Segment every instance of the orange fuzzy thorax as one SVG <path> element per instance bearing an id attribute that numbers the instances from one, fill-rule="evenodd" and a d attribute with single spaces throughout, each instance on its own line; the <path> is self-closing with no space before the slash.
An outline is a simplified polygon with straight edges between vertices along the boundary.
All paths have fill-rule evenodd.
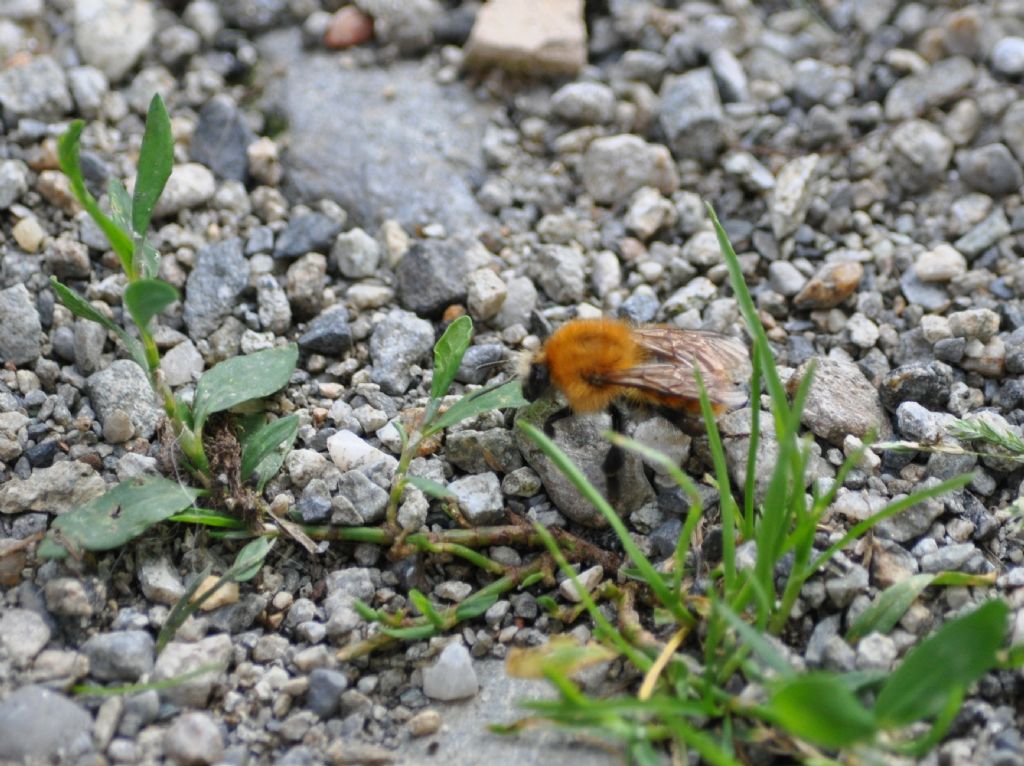
<path id="1" fill-rule="evenodd" d="M 552 384 L 564 394 L 574 412 L 586 413 L 604 410 L 617 398 L 630 395 L 624 387 L 602 383 L 602 378 L 610 372 L 628 369 L 644 362 L 644 352 L 634 341 L 627 323 L 610 319 L 572 320 L 552 334 L 545 344 L 540 359 L 548 368 Z"/>

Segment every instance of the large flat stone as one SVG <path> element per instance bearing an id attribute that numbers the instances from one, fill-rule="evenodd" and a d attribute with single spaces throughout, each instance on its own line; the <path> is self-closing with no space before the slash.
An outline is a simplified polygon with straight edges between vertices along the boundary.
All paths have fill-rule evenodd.
<path id="1" fill-rule="evenodd" d="M 284 32 L 266 35 L 259 44 L 268 66 L 282 73 L 268 92 L 267 108 L 283 115 L 289 127 L 288 149 L 282 159 L 285 169 L 285 192 L 294 200 L 332 199 L 345 207 L 356 224 L 370 230 L 386 219 L 395 219 L 408 230 L 430 222 L 440 222 L 453 234 L 472 233 L 487 221 L 472 192 L 473 180 L 484 172 L 481 144 L 488 111 L 461 82 L 442 87 L 418 64 L 401 62 L 385 70 L 349 70 L 339 67 L 336 56 L 302 52 L 295 34 Z"/>

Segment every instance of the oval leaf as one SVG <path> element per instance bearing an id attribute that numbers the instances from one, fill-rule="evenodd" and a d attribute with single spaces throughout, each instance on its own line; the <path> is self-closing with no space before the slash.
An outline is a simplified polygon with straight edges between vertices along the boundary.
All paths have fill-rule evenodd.
<path id="1" fill-rule="evenodd" d="M 173 161 L 173 140 L 170 120 L 165 106 L 159 94 L 155 94 L 150 103 L 138 163 L 137 175 L 132 205 L 132 229 L 143 238 L 148 228 L 153 210 L 171 173 Z"/>
<path id="2" fill-rule="evenodd" d="M 446 394 L 459 368 L 462 359 L 470 343 L 473 330 L 472 320 L 467 316 L 460 316 L 450 324 L 442 336 L 434 346 L 434 369 L 431 392 L 432 398 L 439 399 Z"/>
<path id="3" fill-rule="evenodd" d="M 939 715 L 950 695 L 960 692 L 997 664 L 996 652 L 1002 647 L 1006 633 L 1009 610 L 1004 602 L 994 599 L 966 615 L 949 622 L 910 652 L 904 661 L 891 675 L 879 693 L 875 708 L 879 721 L 887 727 L 898 727 Z"/>
<path id="4" fill-rule="evenodd" d="M 286 385 L 295 367 L 298 356 L 298 349 L 295 343 L 284 347 L 271 349 L 225 360 L 203 374 L 197 385 L 193 407 L 193 415 L 196 431 L 200 433 L 209 415 L 225 410 L 247 401 L 268 396 Z"/>
<path id="5" fill-rule="evenodd" d="M 55 519 L 51 527 L 57 534 L 55 540 L 65 548 L 64 541 L 74 548 L 97 551 L 115 549 L 145 532 L 148 528 L 189 507 L 202 492 L 158 476 L 151 476 L 123 481 L 107 493 Z"/>
<path id="6" fill-rule="evenodd" d="M 246 481 L 266 458 L 283 446 L 290 446 L 296 436 L 299 424 L 298 416 L 293 414 L 273 421 L 253 432 L 246 434 L 242 439 L 241 478 Z"/>
<path id="7" fill-rule="evenodd" d="M 141 328 L 146 328 L 153 316 L 160 313 L 180 297 L 177 290 L 170 284 L 158 279 L 140 279 L 128 285 L 124 293 L 123 302 L 137 325 Z"/>
<path id="8" fill-rule="evenodd" d="M 791 733 L 805 740 L 827 748 L 845 747 L 873 738 L 877 727 L 874 717 L 836 675 L 824 673 L 808 673 L 794 678 L 780 685 L 773 695 L 767 708 L 773 720 Z"/>

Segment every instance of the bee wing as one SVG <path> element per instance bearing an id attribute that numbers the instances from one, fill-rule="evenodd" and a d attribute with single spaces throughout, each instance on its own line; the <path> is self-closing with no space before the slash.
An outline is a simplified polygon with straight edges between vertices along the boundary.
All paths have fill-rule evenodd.
<path id="1" fill-rule="evenodd" d="M 729 408 L 741 406 L 749 398 L 744 386 L 752 372 L 748 349 L 739 339 L 713 332 L 693 331 L 667 327 L 653 326 L 633 329 L 634 336 L 642 348 L 652 357 L 652 361 L 606 376 L 609 382 L 667 395 L 698 399 L 699 393 L 693 369 L 699 369 L 710 399 Z"/>

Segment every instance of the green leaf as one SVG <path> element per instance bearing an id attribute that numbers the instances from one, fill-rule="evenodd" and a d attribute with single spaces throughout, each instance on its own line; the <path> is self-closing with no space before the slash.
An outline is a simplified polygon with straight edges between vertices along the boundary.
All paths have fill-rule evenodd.
<path id="1" fill-rule="evenodd" d="M 454 493 L 442 484 L 423 477 L 415 476 L 406 476 L 406 482 L 419 489 L 428 496 L 438 499 L 449 499 L 455 497 Z"/>
<path id="2" fill-rule="evenodd" d="M 227 572 L 220 578 L 225 581 L 246 582 L 256 576 L 273 546 L 273 541 L 267 537 L 262 536 L 255 539 L 243 547 L 236 556 L 235 560 Z"/>
<path id="3" fill-rule="evenodd" d="M 172 608 L 158 634 L 155 651 L 158 656 L 165 647 L 173 638 L 176 632 L 190 615 L 198 609 L 199 603 L 192 602 L 192 597 L 198 590 L 200 586 L 212 572 L 212 566 L 208 566 L 192 580 L 182 595 Z"/>
<path id="4" fill-rule="evenodd" d="M 432 382 L 431 395 L 433 399 L 440 399 L 446 394 L 459 368 L 462 359 L 470 343 L 473 330 L 472 320 L 467 316 L 460 316 L 449 325 L 434 347 L 434 370 Z"/>
<path id="5" fill-rule="evenodd" d="M 145 330 L 153 317 L 160 313 L 180 297 L 178 291 L 171 285 L 163 280 L 155 279 L 139 279 L 129 284 L 124 292 L 123 302 L 137 325 Z"/>
<path id="6" fill-rule="evenodd" d="M 463 397 L 424 429 L 424 435 L 428 436 L 481 413 L 495 409 L 515 408 L 530 404 L 523 398 L 520 381 L 514 380 L 498 386 L 485 388 Z"/>
<path id="7" fill-rule="evenodd" d="M 236 515 L 223 511 L 200 508 L 192 508 L 168 518 L 168 521 L 196 524 L 216 528 L 246 529 L 246 523 Z"/>
<path id="8" fill-rule="evenodd" d="M 108 193 L 113 221 L 121 229 L 126 232 L 132 232 L 131 217 L 132 203 L 130 195 L 122 182 L 117 179 L 111 179 L 108 185 Z"/>
<path id="9" fill-rule="evenodd" d="M 97 323 L 117 335 L 133 360 L 145 371 L 149 371 L 144 349 L 140 342 L 97 310 L 87 301 L 71 289 L 59 282 L 56 278 L 51 276 L 50 281 L 51 286 L 64 306 L 77 316 Z"/>
<path id="10" fill-rule="evenodd" d="M 408 641 L 420 640 L 432 637 L 437 634 L 437 629 L 433 625 L 429 624 L 400 628 L 393 628 L 383 627 L 380 631 L 394 638 Z"/>
<path id="11" fill-rule="evenodd" d="M 807 673 L 786 681 L 776 688 L 766 708 L 772 720 L 800 738 L 826 748 L 840 748 L 871 739 L 875 735 L 877 724 L 871 712 L 865 708 L 838 676 L 828 673 Z"/>
<path id="12" fill-rule="evenodd" d="M 110 550 L 121 546 L 143 533 L 150 527 L 189 507 L 203 492 L 157 476 L 149 476 L 125 480 L 108 492 L 71 511 L 56 518 L 51 526 L 51 534 L 59 545 L 66 548 L 64 541 L 76 548 L 94 551 Z"/>
<path id="13" fill-rule="evenodd" d="M 206 420 L 210 415 L 230 408 L 247 401 L 268 396 L 286 385 L 295 367 L 298 356 L 298 346 L 293 343 L 284 347 L 271 349 L 228 359 L 221 362 L 203 374 L 198 382 L 192 408 L 196 432 L 201 432 Z"/>
<path id="14" fill-rule="evenodd" d="M 165 106 L 159 94 L 155 94 L 150 102 L 139 159 L 132 208 L 132 229 L 143 239 L 149 226 L 153 210 L 171 173 L 173 162 L 173 140 L 170 120 Z"/>
<path id="15" fill-rule="evenodd" d="M 374 609 L 359 599 L 355 599 L 352 604 L 353 607 L 360 617 L 369 622 L 379 622 L 381 619 L 381 615 L 379 611 Z"/>
<path id="16" fill-rule="evenodd" d="M 492 605 L 498 601 L 499 597 L 499 593 L 486 593 L 474 595 L 468 598 L 456 607 L 456 618 L 459 622 L 474 618 L 486 612 Z"/>
<path id="17" fill-rule="evenodd" d="M 104 233 L 118 257 L 126 274 L 131 278 L 134 274 L 132 263 L 133 245 L 130 234 L 116 225 L 99 207 L 95 199 L 85 186 L 80 164 L 79 149 L 80 136 L 85 124 L 80 120 L 74 120 L 58 141 L 58 158 L 61 169 L 68 178 L 73 193 L 80 203 Z"/>
<path id="18" fill-rule="evenodd" d="M 957 694 L 998 664 L 997 653 L 1003 644 L 1006 633 L 1009 610 L 1004 601 L 992 600 L 970 613 L 948 623 L 911 651 L 903 662 L 891 675 L 879 693 L 875 708 L 879 722 L 886 728 L 904 726 L 916 721 L 934 717 L 942 712 L 950 695 Z"/>
<path id="19" fill-rule="evenodd" d="M 292 415 L 279 418 L 254 431 L 248 433 L 242 438 L 241 477 L 245 481 L 265 463 L 265 469 L 259 473 L 258 481 L 272 465 L 275 454 L 283 448 L 287 449 L 293 442 L 297 434 L 299 423 L 298 415 Z M 276 472 L 284 458 L 283 452 L 279 460 L 270 475 Z"/>
<path id="20" fill-rule="evenodd" d="M 881 593 L 872 605 L 863 611 L 846 634 L 846 640 L 852 644 L 872 632 L 888 633 L 902 617 L 913 602 L 933 581 L 936 576 L 929 574 L 918 574 L 907 578 L 893 585 Z"/>
<path id="21" fill-rule="evenodd" d="M 445 630 L 444 620 L 430 601 L 423 593 L 414 588 L 409 591 L 408 595 L 410 601 L 417 610 L 436 628 L 440 631 Z"/>

